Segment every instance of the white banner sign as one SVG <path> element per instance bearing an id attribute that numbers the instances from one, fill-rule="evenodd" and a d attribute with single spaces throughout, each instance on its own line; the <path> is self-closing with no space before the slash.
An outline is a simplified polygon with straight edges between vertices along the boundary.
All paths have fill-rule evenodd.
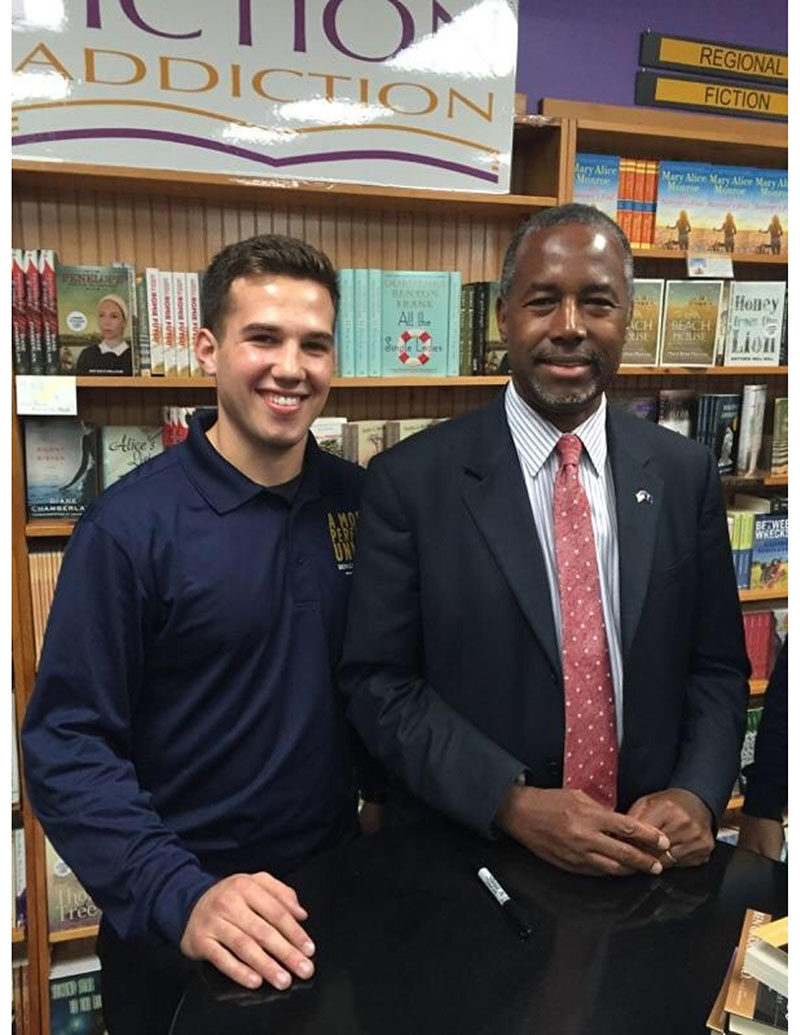
<path id="1" fill-rule="evenodd" d="M 228 174 L 256 179 L 324 180 L 497 193 L 508 192 L 517 42 L 517 0 L 20 0 L 13 0 L 12 152 L 15 157 L 47 161 Z"/>

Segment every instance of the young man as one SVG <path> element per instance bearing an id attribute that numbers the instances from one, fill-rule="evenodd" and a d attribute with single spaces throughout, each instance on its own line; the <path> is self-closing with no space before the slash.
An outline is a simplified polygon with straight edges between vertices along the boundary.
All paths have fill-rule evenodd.
<path id="1" fill-rule="evenodd" d="M 518 231 L 505 257 L 498 316 L 513 375 L 506 392 L 489 406 L 420 434 L 375 459 L 367 472 L 341 677 L 351 720 L 396 779 L 386 812 L 405 818 L 421 814 L 421 802 L 489 836 L 499 826 L 545 860 L 572 872 L 615 875 L 702 863 L 712 851 L 714 821 L 725 807 L 738 764 L 749 675 L 721 490 L 714 459 L 706 448 L 648 422 L 608 409 L 605 393 L 619 364 L 632 304 L 633 263 L 629 244 L 617 225 L 592 207 L 569 205 L 539 213 Z"/>
<path id="2" fill-rule="evenodd" d="M 194 420 L 187 441 L 137 469 L 102 495 L 88 510 L 71 536 L 52 609 L 37 682 L 22 733 L 30 801 L 53 843 L 104 912 L 98 947 L 103 965 L 103 996 L 109 1033 L 166 1032 L 193 959 L 207 959 L 239 983 L 253 988 L 265 981 L 279 989 L 312 974 L 314 947 L 302 926 L 307 914 L 280 876 L 307 857 L 357 833 L 355 786 L 347 732 L 332 677 L 341 646 L 349 573 L 340 542 L 353 536 L 362 470 L 320 451 L 308 431 L 328 397 L 334 365 L 334 324 L 338 298 L 337 276 L 326 256 L 291 238 L 264 236 L 226 247 L 210 263 L 203 285 L 204 324 L 194 345 L 204 371 L 216 376 L 218 413 Z"/>

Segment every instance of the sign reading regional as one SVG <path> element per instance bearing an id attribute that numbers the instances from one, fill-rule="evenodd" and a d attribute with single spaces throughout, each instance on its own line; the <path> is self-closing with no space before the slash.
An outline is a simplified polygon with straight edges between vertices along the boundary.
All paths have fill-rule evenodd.
<path id="1" fill-rule="evenodd" d="M 255 180 L 322 180 L 499 193 L 508 192 L 517 44 L 517 0 L 333 0 L 216 0 L 212 3 L 178 0 L 12 0 L 12 155 L 23 159 L 233 175 Z"/>
<path id="2" fill-rule="evenodd" d="M 666 68 L 698 74 L 776 84 L 784 87 L 788 85 L 788 54 L 783 52 L 683 37 L 674 37 L 645 31 L 641 37 L 640 64 L 654 68 Z"/>

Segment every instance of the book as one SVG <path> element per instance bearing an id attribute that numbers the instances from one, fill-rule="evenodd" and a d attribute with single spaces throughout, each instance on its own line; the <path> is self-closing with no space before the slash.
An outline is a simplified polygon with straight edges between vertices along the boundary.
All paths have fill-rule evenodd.
<path id="1" fill-rule="evenodd" d="M 355 377 L 368 377 L 369 367 L 369 271 L 365 268 L 355 268 L 354 273 L 354 323 Z"/>
<path id="2" fill-rule="evenodd" d="M 20 249 L 12 249 L 12 341 L 14 373 L 19 374 L 31 373 L 26 340 L 26 311 L 24 261 L 24 252 Z"/>
<path id="3" fill-rule="evenodd" d="M 634 282 L 633 309 L 622 353 L 620 366 L 654 366 L 658 364 L 664 288 L 664 279 L 636 278 Z"/>
<path id="4" fill-rule="evenodd" d="M 162 431 L 161 426 L 121 426 L 107 425 L 100 428 L 101 485 L 103 489 L 107 489 L 124 475 L 147 460 L 163 452 Z"/>
<path id="5" fill-rule="evenodd" d="M 343 427 L 342 434 L 342 446 L 344 458 L 365 467 L 373 457 L 384 449 L 384 422 L 380 420 L 360 420 L 346 423 Z"/>
<path id="6" fill-rule="evenodd" d="M 355 322 L 354 299 L 354 271 L 351 267 L 338 270 L 338 278 L 340 298 L 336 326 L 337 368 L 340 377 L 355 377 Z"/>
<path id="7" fill-rule="evenodd" d="M 767 389 L 766 385 L 744 385 L 742 389 L 742 400 L 735 470 L 738 476 L 753 476 L 758 470 L 763 437 L 763 428 L 766 405 Z"/>
<path id="8" fill-rule="evenodd" d="M 12 856 L 13 870 L 12 893 L 12 923 L 17 928 L 24 928 L 27 923 L 27 890 L 26 857 L 24 830 L 16 827 L 12 832 Z"/>
<path id="9" fill-rule="evenodd" d="M 748 943 L 745 953 L 744 968 L 750 975 L 788 999 L 789 992 L 788 981 L 788 945 L 789 939 L 788 916 L 758 927 L 755 931 L 753 939 Z"/>
<path id="10" fill-rule="evenodd" d="M 764 254 L 779 255 L 788 253 L 788 174 L 786 169 L 762 169 L 758 168 L 753 170 L 754 182 L 748 208 L 748 218 L 742 234 L 743 240 L 741 250 Z"/>
<path id="11" fill-rule="evenodd" d="M 382 274 L 381 361 L 381 376 L 442 376 L 447 374 L 447 348 L 449 336 L 449 305 L 450 278 L 448 272 L 438 271 L 425 272 L 384 270 Z"/>
<path id="12" fill-rule="evenodd" d="M 449 376 L 457 376 L 459 372 L 460 352 L 460 320 L 462 276 L 459 271 L 450 271 L 448 325 L 448 335 L 446 365 L 446 371 Z M 499 336 L 499 330 L 497 330 L 497 345 L 502 346 Z M 494 324 L 496 329 L 497 322 L 495 313 Z M 489 361 L 487 357 L 487 365 Z"/>
<path id="13" fill-rule="evenodd" d="M 461 294 L 460 317 L 459 362 L 458 373 L 462 376 L 468 376 L 472 374 L 473 321 L 474 313 L 474 283 L 462 284 Z"/>
<path id="14" fill-rule="evenodd" d="M 735 958 L 735 951 L 731 958 L 718 994 L 713 1004 L 706 1022 L 706 1026 L 709 1031 L 725 1035 L 726 1031 L 727 1014 L 724 1008 L 732 974 Z M 720 836 L 723 828 L 719 830 L 717 840 L 723 840 Z M 736 831 L 737 836 L 738 840 L 738 831 Z"/>
<path id="15" fill-rule="evenodd" d="M 318 417 L 312 422 L 310 430 L 320 448 L 339 457 L 343 457 L 343 428 L 347 421 L 346 417 L 331 416 L 333 417 Z"/>
<path id="16" fill-rule="evenodd" d="M 70 959 L 56 963 L 52 966 L 49 977 L 50 1019 L 50 1035 L 104 1035 L 105 1029 L 102 1007 L 101 974 L 100 962 L 97 957 L 90 956 Z"/>
<path id="17" fill-rule="evenodd" d="M 161 328 L 164 372 L 165 376 L 176 376 L 178 371 L 177 363 L 174 277 L 172 271 L 158 270 L 159 309 L 161 316 Z"/>
<path id="18" fill-rule="evenodd" d="M 187 274 L 183 272 L 173 272 L 174 299 L 175 347 L 176 371 L 178 377 L 190 377 L 190 352 Z"/>
<path id="19" fill-rule="evenodd" d="M 125 269 L 128 277 L 128 297 L 130 301 L 129 318 L 129 335 L 133 375 L 141 374 L 139 352 L 138 348 L 139 330 L 138 301 L 136 287 L 136 271 L 133 263 L 118 261 L 110 265 Z"/>
<path id="20" fill-rule="evenodd" d="M 12 703 L 11 748 L 11 805 L 18 805 L 20 801 L 20 782 L 19 759 L 17 740 L 17 728 L 15 694 L 12 689 L 11 699 Z"/>
<path id="21" fill-rule="evenodd" d="M 630 242 L 633 212 L 633 201 L 635 166 L 635 158 L 621 157 L 619 161 L 619 185 L 617 202 L 616 221 Z"/>
<path id="22" fill-rule="evenodd" d="M 98 492 L 95 427 L 75 417 L 24 418 L 27 505 L 29 517 L 79 517 Z"/>
<path id="23" fill-rule="evenodd" d="M 745 731 L 740 751 L 740 787 L 743 793 L 746 789 L 746 778 L 743 770 L 754 761 L 756 739 L 758 730 L 763 714 L 763 707 L 747 708 Z"/>
<path id="24" fill-rule="evenodd" d="M 773 476 L 788 475 L 788 397 L 775 398 L 774 409 L 770 471 Z"/>
<path id="25" fill-rule="evenodd" d="M 788 515 L 764 514 L 755 514 L 754 519 L 754 531 L 749 589 L 767 589 L 773 592 L 788 591 Z"/>
<path id="26" fill-rule="evenodd" d="M 159 269 L 151 267 L 147 267 L 144 272 L 146 292 L 147 317 L 149 329 L 150 357 L 151 356 L 150 368 L 152 376 L 163 376 L 165 372 L 164 363 L 163 308 L 159 284 Z"/>
<path id="27" fill-rule="evenodd" d="M 737 587 L 746 589 L 750 587 L 750 571 L 752 559 L 755 521 L 755 514 L 751 511 L 731 509 L 727 511 L 728 516 L 733 518 L 733 525 L 731 533 L 731 542 L 732 554 L 737 583 Z"/>
<path id="28" fill-rule="evenodd" d="M 382 270 L 370 267 L 367 271 L 367 375 L 371 377 L 381 377 L 381 349 L 380 345 L 382 312 Z"/>
<path id="29" fill-rule="evenodd" d="M 694 411 L 696 404 L 695 393 L 689 389 L 660 389 L 658 397 L 658 418 L 657 423 L 687 437 L 692 437 Z"/>
<path id="30" fill-rule="evenodd" d="M 507 343 L 502 340 L 500 333 L 497 315 L 497 302 L 499 294 L 499 282 L 493 281 L 486 284 L 485 315 L 483 329 L 483 345 L 482 350 L 483 356 L 481 368 L 484 375 L 500 375 L 510 373 Z"/>
<path id="31" fill-rule="evenodd" d="M 748 946 L 754 940 L 756 930 L 770 922 L 772 918 L 770 914 L 752 909 L 747 909 L 742 926 L 725 1003 L 725 1009 L 728 1014 L 728 1030 L 743 1035 L 759 1035 L 773 1031 L 787 1030 L 788 1024 L 786 1017 L 787 1003 L 785 997 L 779 997 L 745 970 L 745 957 Z"/>
<path id="32" fill-rule="evenodd" d="M 584 153 L 575 154 L 573 185 L 573 202 L 593 206 L 616 221 L 617 217 L 617 202 L 620 185 L 620 158 L 616 156 Z"/>
<path id="33" fill-rule="evenodd" d="M 122 266 L 59 265 L 56 265 L 56 285 L 58 304 L 59 369 L 62 374 L 131 376 L 133 372 L 130 326 L 131 305 L 128 270 Z"/>
<path id="34" fill-rule="evenodd" d="M 202 325 L 200 303 L 200 285 L 198 272 L 186 272 L 186 281 L 187 327 L 189 364 L 189 373 L 191 377 L 201 378 L 205 376 L 196 354 L 194 347 L 198 332 Z"/>
<path id="35" fill-rule="evenodd" d="M 722 280 L 668 280 L 665 287 L 664 308 L 659 361 L 661 365 L 700 366 L 714 366 L 716 357 L 715 348 L 722 289 Z"/>
<path id="36" fill-rule="evenodd" d="M 730 366 L 766 365 L 777 366 L 779 362 L 780 345 L 786 287 L 784 282 L 758 281 L 733 281 L 731 289 L 725 337 L 724 364 Z"/>
<path id="37" fill-rule="evenodd" d="M 638 417 L 655 422 L 658 417 L 658 399 L 656 395 L 636 396 L 630 396 L 620 395 L 613 398 L 613 405 L 617 408 Z"/>
<path id="38" fill-rule="evenodd" d="M 57 301 L 56 266 L 55 254 L 52 249 L 39 249 L 37 261 L 40 285 L 40 307 L 41 325 L 44 359 L 44 374 L 49 375 L 59 374 L 58 306 Z"/>
<path id="39" fill-rule="evenodd" d="M 704 246 L 709 250 L 723 252 L 746 251 L 743 232 L 743 221 L 750 204 L 750 199 L 754 185 L 754 170 L 745 167 L 712 165 L 709 168 L 709 178 L 706 201 L 708 218 L 714 235 L 713 239 Z"/>
<path id="40" fill-rule="evenodd" d="M 707 247 L 706 238 L 710 236 L 708 232 L 707 220 L 704 214 L 709 173 L 709 166 L 705 163 L 662 161 L 659 167 L 654 243 L 657 248 L 700 251 Z"/>
<path id="41" fill-rule="evenodd" d="M 143 376 L 151 376 L 151 365 L 149 313 L 147 299 L 147 285 L 144 276 L 140 275 L 135 278 L 135 291 L 138 319 L 138 332 L 137 336 L 138 362 L 139 373 Z"/>
<path id="42" fill-rule="evenodd" d="M 44 374 L 46 365 L 41 304 L 41 285 L 38 250 L 32 249 L 24 252 L 23 263 L 25 294 L 26 342 L 29 370 L 30 374 Z"/>
<path id="43" fill-rule="evenodd" d="M 772 610 L 775 622 L 774 627 L 776 641 L 775 650 L 776 655 L 779 648 L 785 641 L 788 634 L 788 608 L 773 608 Z"/>
<path id="44" fill-rule="evenodd" d="M 97 924 L 102 913 L 82 886 L 72 870 L 59 855 L 49 840 L 45 837 L 45 860 L 48 927 L 50 932 L 72 930 Z"/>
<path id="45" fill-rule="evenodd" d="M 406 418 L 395 420 L 386 421 L 384 427 L 384 448 L 388 449 L 402 440 L 431 426 L 434 421 L 430 418 Z"/>
<path id="46" fill-rule="evenodd" d="M 741 398 L 738 394 L 718 394 L 713 397 L 714 405 L 710 414 L 708 444 L 717 459 L 719 475 L 727 475 L 733 473 L 738 430 Z"/>

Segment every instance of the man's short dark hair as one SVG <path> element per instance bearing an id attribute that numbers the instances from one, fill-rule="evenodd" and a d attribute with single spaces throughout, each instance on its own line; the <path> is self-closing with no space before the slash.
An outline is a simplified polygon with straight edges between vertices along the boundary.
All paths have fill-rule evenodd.
<path id="1" fill-rule="evenodd" d="M 625 234 L 615 221 L 595 207 L 576 203 L 571 203 L 538 211 L 518 228 L 509 244 L 504 258 L 499 293 L 503 300 L 507 300 L 516 272 L 516 260 L 518 251 L 524 239 L 531 233 L 556 226 L 570 224 L 579 224 L 599 227 L 609 232 L 619 243 L 624 253 L 624 271 L 629 300 L 633 300 L 633 283 L 634 273 L 633 256 L 629 242 Z"/>
<path id="2" fill-rule="evenodd" d="M 271 275 L 280 275 L 317 282 L 329 291 L 336 313 L 339 303 L 339 290 L 337 274 L 327 255 L 294 237 L 271 235 L 258 235 L 225 247 L 213 257 L 204 275 L 201 292 L 202 322 L 216 337 L 220 336 L 223 323 L 228 311 L 229 293 L 233 281 L 240 277 L 261 277 Z"/>

